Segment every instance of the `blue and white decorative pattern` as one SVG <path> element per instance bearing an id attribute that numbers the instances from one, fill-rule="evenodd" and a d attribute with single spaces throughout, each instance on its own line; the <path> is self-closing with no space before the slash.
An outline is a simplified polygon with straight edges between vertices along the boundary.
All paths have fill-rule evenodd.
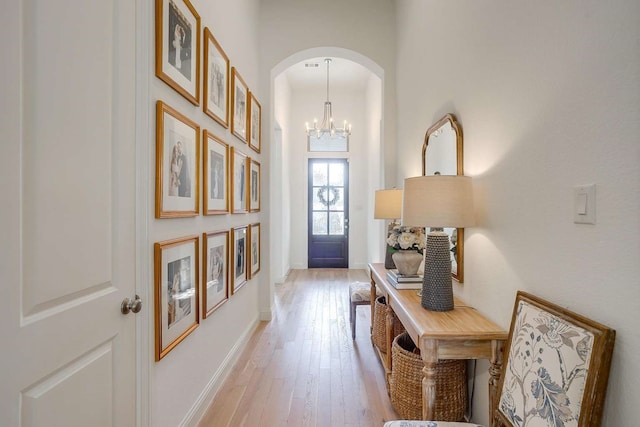
<path id="1" fill-rule="evenodd" d="M 577 426 L 595 336 L 591 332 L 571 324 L 524 301 L 520 301 L 513 327 L 513 332 L 504 381 L 499 404 L 499 411 L 510 420 L 514 426 L 534 426 L 571 427 Z"/>

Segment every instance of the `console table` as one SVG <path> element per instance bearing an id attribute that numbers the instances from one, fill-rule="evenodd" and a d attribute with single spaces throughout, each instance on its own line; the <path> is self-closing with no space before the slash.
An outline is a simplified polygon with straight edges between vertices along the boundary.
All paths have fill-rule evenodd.
<path id="1" fill-rule="evenodd" d="M 371 281 L 371 302 L 375 301 L 376 285 L 387 301 L 386 328 L 387 354 L 378 351 L 385 370 L 387 385 L 391 371 L 391 352 L 394 312 L 420 350 L 424 364 L 423 373 L 423 402 L 422 415 L 424 420 L 433 419 L 434 413 L 436 385 L 435 386 L 436 364 L 439 359 L 490 359 L 489 399 L 490 411 L 490 422 L 492 426 L 497 402 L 497 386 L 501 370 L 503 345 L 509 333 L 489 320 L 472 307 L 455 298 L 453 310 L 445 312 L 435 312 L 424 309 L 416 290 L 398 290 L 386 280 L 387 271 L 382 263 L 369 263 Z M 374 311 L 372 310 L 372 326 Z"/>

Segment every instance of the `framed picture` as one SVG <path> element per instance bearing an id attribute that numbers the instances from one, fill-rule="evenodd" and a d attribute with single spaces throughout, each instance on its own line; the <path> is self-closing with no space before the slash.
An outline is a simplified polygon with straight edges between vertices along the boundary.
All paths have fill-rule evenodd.
<path id="1" fill-rule="evenodd" d="M 499 425 L 538 426 L 544 425 L 573 426 L 600 425 L 616 332 L 608 327 L 563 307 L 522 291 L 517 291 L 508 340 L 503 353 L 506 359 L 498 385 L 496 419 Z"/>
<path id="2" fill-rule="evenodd" d="M 202 275 L 203 279 L 202 294 L 202 305 L 203 319 L 209 316 L 229 298 L 229 231 L 217 231 L 219 232 L 203 233 L 203 268 Z"/>
<path id="3" fill-rule="evenodd" d="M 250 224 L 249 231 L 249 270 L 250 278 L 254 278 L 260 269 L 260 246 L 261 242 L 260 223 Z"/>
<path id="4" fill-rule="evenodd" d="M 156 362 L 160 360 L 191 333 L 199 324 L 198 262 L 199 236 L 189 236 L 187 237 L 155 243 L 154 248 L 155 306 L 155 356 Z"/>
<path id="5" fill-rule="evenodd" d="M 242 226 L 231 229 L 232 242 L 231 279 L 231 293 L 234 294 L 246 283 L 248 278 L 247 269 L 247 261 L 246 257 L 248 245 L 247 226 Z"/>
<path id="6" fill-rule="evenodd" d="M 219 138 L 204 129 L 203 134 L 204 145 L 203 146 L 203 156 L 204 160 L 203 171 L 203 211 L 204 215 L 221 214 L 229 213 L 229 187 L 228 182 L 229 172 L 229 148 L 227 144 Z"/>
<path id="7" fill-rule="evenodd" d="M 204 112 L 227 129 L 229 118 L 229 59 L 212 34 L 209 28 L 205 26 L 204 35 L 204 85 L 203 108 Z"/>
<path id="8" fill-rule="evenodd" d="M 260 154 L 261 148 L 261 106 L 257 100 L 252 92 L 250 92 L 250 115 L 249 138 L 249 146 L 254 150 Z"/>
<path id="9" fill-rule="evenodd" d="M 260 211 L 261 189 L 261 174 L 260 163 L 252 159 L 250 160 L 249 175 L 249 211 L 254 212 Z"/>
<path id="10" fill-rule="evenodd" d="M 199 215 L 199 165 L 200 129 L 197 124 L 159 100 L 157 103 L 156 136 L 156 218 L 186 217 Z"/>
<path id="11" fill-rule="evenodd" d="M 232 213 L 246 213 L 248 206 L 247 192 L 248 170 L 248 157 L 244 154 L 233 147 L 231 147 L 231 197 Z"/>
<path id="12" fill-rule="evenodd" d="M 200 88 L 199 84 L 200 78 L 200 17 L 194 8 L 188 0 L 156 0 L 155 35 L 156 53 L 155 72 L 158 77 L 195 105 L 199 105 Z"/>
<path id="13" fill-rule="evenodd" d="M 231 102 L 232 106 L 231 113 L 231 129 L 232 133 L 245 143 L 247 143 L 248 123 L 247 119 L 248 113 L 248 99 L 249 93 L 247 85 L 237 71 L 236 67 L 232 67 L 231 91 L 232 95 Z"/>

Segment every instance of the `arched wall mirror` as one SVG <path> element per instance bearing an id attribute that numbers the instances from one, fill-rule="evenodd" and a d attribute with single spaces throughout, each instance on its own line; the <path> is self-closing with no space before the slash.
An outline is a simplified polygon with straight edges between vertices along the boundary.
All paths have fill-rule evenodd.
<path id="1" fill-rule="evenodd" d="M 428 129 L 426 133 L 422 150 L 422 174 L 426 176 L 435 174 L 448 175 L 463 175 L 463 140 L 462 129 L 453 114 L 447 114 Z M 447 228 L 443 230 L 449 234 L 451 250 L 452 275 L 458 282 L 463 283 L 464 249 L 464 228 Z"/>

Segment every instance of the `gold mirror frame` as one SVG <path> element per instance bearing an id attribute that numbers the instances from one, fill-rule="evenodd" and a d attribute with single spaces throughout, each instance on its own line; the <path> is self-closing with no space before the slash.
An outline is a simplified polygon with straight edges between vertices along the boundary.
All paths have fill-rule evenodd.
<path id="1" fill-rule="evenodd" d="M 425 135 L 422 151 L 422 175 L 427 176 L 427 149 L 429 145 L 429 139 L 432 135 L 436 137 L 443 126 L 449 123 L 455 134 L 456 164 L 456 175 L 464 175 L 463 164 L 463 138 L 462 129 L 456 118 L 453 114 L 447 114 L 439 120 L 428 129 Z M 456 261 L 457 267 L 455 272 L 452 271 L 452 277 L 460 283 L 463 283 L 464 275 L 464 228 L 458 228 L 457 231 Z"/>

